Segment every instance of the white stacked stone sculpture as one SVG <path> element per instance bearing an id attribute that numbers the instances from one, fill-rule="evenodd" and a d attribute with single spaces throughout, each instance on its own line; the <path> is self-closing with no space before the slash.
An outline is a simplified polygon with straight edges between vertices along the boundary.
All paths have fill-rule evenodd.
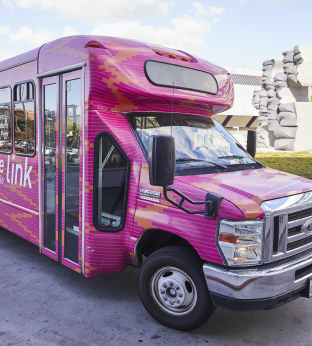
<path id="1" fill-rule="evenodd" d="M 254 91 L 252 102 L 256 109 L 259 109 L 259 124 L 257 130 L 259 148 L 273 148 L 282 150 L 299 151 L 312 150 L 312 135 L 310 134 L 312 127 L 312 46 L 297 46 L 291 51 L 286 51 L 282 53 L 284 57 L 283 60 L 268 60 L 263 63 L 262 89 Z"/>
<path id="2" fill-rule="evenodd" d="M 274 135 L 274 129 L 278 126 L 277 115 L 277 109 L 280 102 L 277 94 L 275 89 L 274 82 L 272 78 L 272 73 L 277 72 L 276 67 L 280 63 L 273 59 L 263 62 L 262 86 L 261 90 L 255 89 L 252 102 L 256 109 L 259 109 L 259 124 L 257 129 L 258 147 L 266 148 L 274 146 L 274 142 L 276 138 Z M 260 101 L 258 103 L 258 97 Z"/>

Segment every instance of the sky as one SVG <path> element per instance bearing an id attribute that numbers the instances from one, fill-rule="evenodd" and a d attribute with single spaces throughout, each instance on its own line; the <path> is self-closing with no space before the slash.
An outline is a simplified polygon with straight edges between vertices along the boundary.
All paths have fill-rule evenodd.
<path id="1" fill-rule="evenodd" d="M 263 61 L 274 58 L 283 59 L 282 51 L 292 50 L 294 46 L 312 44 L 311 33 L 312 0 L 140 0 L 0 0 L 0 61 L 38 47 L 45 43 L 64 36 L 94 34 L 98 35 L 124 37 L 161 45 L 185 51 L 191 54 L 205 59 L 223 67 L 241 67 L 261 69 Z"/>

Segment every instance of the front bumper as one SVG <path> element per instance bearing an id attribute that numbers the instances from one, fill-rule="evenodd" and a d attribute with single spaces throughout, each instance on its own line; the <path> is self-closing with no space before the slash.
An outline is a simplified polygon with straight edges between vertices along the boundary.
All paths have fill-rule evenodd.
<path id="1" fill-rule="evenodd" d="M 312 249 L 286 260 L 280 261 L 278 264 L 274 263 L 257 267 L 240 269 L 230 269 L 210 264 L 204 264 L 203 269 L 209 291 L 213 302 L 215 306 L 237 311 L 271 309 L 293 300 L 301 296 L 309 297 L 310 276 L 312 278 Z"/>

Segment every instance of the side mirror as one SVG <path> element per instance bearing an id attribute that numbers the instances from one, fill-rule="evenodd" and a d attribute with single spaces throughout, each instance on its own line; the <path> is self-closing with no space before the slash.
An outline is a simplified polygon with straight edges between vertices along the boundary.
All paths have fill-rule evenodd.
<path id="1" fill-rule="evenodd" d="M 167 135 L 159 135 L 150 137 L 149 146 L 148 160 L 149 166 L 149 176 L 150 184 L 155 186 L 159 186 L 166 187 L 174 183 L 175 173 L 176 160 L 175 155 L 175 146 L 174 137 Z"/>
<path id="2" fill-rule="evenodd" d="M 257 142 L 257 134 L 255 130 L 248 130 L 247 139 L 247 152 L 254 158 L 256 154 Z"/>

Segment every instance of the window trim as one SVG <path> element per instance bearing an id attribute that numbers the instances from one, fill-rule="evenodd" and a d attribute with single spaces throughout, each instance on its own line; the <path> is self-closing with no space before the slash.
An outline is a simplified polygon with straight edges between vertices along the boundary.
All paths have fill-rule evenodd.
<path id="1" fill-rule="evenodd" d="M 94 141 L 94 154 L 93 177 L 93 224 L 95 228 L 99 231 L 104 232 L 112 232 L 114 233 L 119 232 L 124 229 L 126 222 L 126 217 L 128 202 L 128 197 L 130 178 L 131 162 L 129 158 L 119 144 L 115 138 L 111 133 L 105 131 L 97 134 Z M 99 142 L 102 137 L 108 137 L 112 143 L 126 161 L 127 165 L 126 168 L 125 191 L 123 203 L 123 209 L 121 215 L 121 225 L 117 228 L 107 227 L 103 227 L 98 224 L 98 189 L 96 188 L 97 182 L 98 159 L 99 151 Z"/>
<path id="2" fill-rule="evenodd" d="M 138 143 L 144 158 L 148 164 L 148 153 L 145 148 L 141 140 L 138 135 L 138 133 L 135 128 L 131 120 L 132 114 L 134 117 L 136 113 L 140 113 L 140 112 L 129 112 L 126 115 L 127 120 L 130 126 L 132 132 Z M 149 112 L 145 112 L 146 113 L 151 113 Z M 141 113 L 145 113 L 143 112 L 141 112 Z"/>
<path id="3" fill-rule="evenodd" d="M 14 114 L 13 99 L 12 94 L 12 89 L 11 85 L 3 85 L 5 86 L 1 86 L 0 89 L 3 89 L 9 87 L 10 89 L 10 96 L 11 94 L 10 102 L 8 103 L 0 103 L 0 105 L 6 105 L 10 104 L 11 110 L 11 146 L 12 144 L 11 151 L 9 152 L 5 152 L 0 150 L 0 154 L 9 155 L 11 155 L 13 152 L 14 141 L 13 140 L 13 132 L 14 134 L 13 126 L 12 126 L 14 123 L 13 124 Z"/>
<path id="4" fill-rule="evenodd" d="M 36 118 L 37 113 L 36 110 L 36 87 L 35 82 L 31 79 L 29 80 L 25 80 L 14 84 L 13 88 L 13 92 L 12 105 L 13 105 L 12 109 L 14 110 L 13 114 L 14 136 L 14 153 L 18 156 L 24 157 L 28 157 L 32 158 L 36 156 L 36 148 L 37 142 L 36 137 L 37 133 L 36 128 L 37 123 Z M 34 143 L 35 141 L 34 148 L 34 154 L 32 155 L 27 154 L 17 153 L 15 149 L 15 112 L 14 105 L 17 103 L 26 103 L 34 101 Z M 16 86 L 21 84 L 25 84 L 26 83 L 32 83 L 33 87 L 34 98 L 32 99 L 27 99 L 27 101 L 17 100 L 19 101 L 14 101 L 14 97 L 15 89 Z"/>
<path id="5" fill-rule="evenodd" d="M 217 81 L 214 75 L 210 72 L 194 68 L 183 65 L 170 63 L 168 62 L 151 59 L 149 59 L 144 62 L 144 72 L 147 79 L 150 83 L 156 86 L 169 88 L 180 89 L 190 91 L 197 92 L 210 95 L 217 95 L 219 91 L 219 86 Z M 216 93 L 204 91 L 202 90 L 189 88 L 185 87 L 175 86 L 170 86 L 166 84 L 159 84 L 152 81 L 147 72 L 147 64 L 150 60 L 151 61 L 169 65 L 177 66 L 192 70 L 199 71 L 205 73 L 206 73 L 212 76 L 216 83 L 217 88 L 217 92 Z"/>

